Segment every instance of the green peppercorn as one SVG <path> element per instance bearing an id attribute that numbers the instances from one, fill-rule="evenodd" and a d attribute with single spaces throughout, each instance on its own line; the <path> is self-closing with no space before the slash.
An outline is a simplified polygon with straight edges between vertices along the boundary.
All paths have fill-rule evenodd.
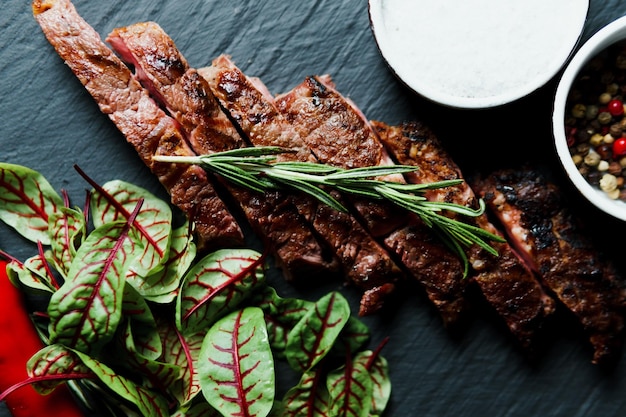
<path id="1" fill-rule="evenodd" d="M 607 93 L 608 92 L 603 92 L 599 97 L 598 102 L 603 105 L 606 105 L 612 98 L 611 94 Z"/>
<path id="2" fill-rule="evenodd" d="M 581 118 L 585 117 L 586 111 L 586 106 L 583 104 L 578 104 L 574 105 L 572 109 L 572 115 L 576 118 Z"/>
<path id="3" fill-rule="evenodd" d="M 607 86 L 606 92 L 612 96 L 615 96 L 620 90 L 620 88 L 618 84 L 616 83 L 612 83 Z"/>
<path id="4" fill-rule="evenodd" d="M 603 125 L 605 125 L 611 122 L 612 120 L 612 115 L 607 111 L 603 111 L 598 114 L 597 120 Z"/>
<path id="5" fill-rule="evenodd" d="M 595 119 L 598 115 L 599 111 L 599 106 L 598 106 L 594 104 L 586 106 L 585 118 L 589 120 Z"/>

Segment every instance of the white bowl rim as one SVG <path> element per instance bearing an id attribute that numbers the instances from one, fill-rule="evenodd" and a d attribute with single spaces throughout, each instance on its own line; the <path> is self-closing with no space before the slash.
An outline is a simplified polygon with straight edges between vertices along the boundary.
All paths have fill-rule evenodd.
<path id="1" fill-rule="evenodd" d="M 425 83 L 408 83 L 405 76 L 397 71 L 394 64 L 383 50 L 384 48 L 380 43 L 377 34 L 377 26 L 383 19 L 379 15 L 377 6 L 382 5 L 383 0 L 368 0 L 368 10 L 371 29 L 379 50 L 389 67 L 399 80 L 410 89 L 429 100 L 451 108 L 466 109 L 484 109 L 498 107 L 513 102 L 534 92 L 551 80 L 564 66 L 580 41 L 589 11 L 590 0 L 580 0 L 581 11 L 580 20 L 576 22 L 578 36 L 574 39 L 569 39 L 567 44 L 562 46 L 565 57 L 561 62 L 555 61 L 541 74 L 515 88 L 510 89 L 500 94 L 483 97 L 466 97 L 452 95 L 441 91 Z"/>
<path id="2" fill-rule="evenodd" d="M 569 178 L 586 199 L 602 211 L 626 222 L 626 202 L 614 200 L 607 196 L 605 192 L 594 187 L 585 179 L 576 166 L 570 153 L 564 128 L 565 112 L 570 89 L 584 65 L 599 53 L 612 44 L 622 39 L 626 39 L 626 15 L 611 22 L 599 30 L 588 39 L 573 56 L 563 73 L 557 87 L 555 95 L 552 122 L 556 149 L 559 159 Z"/>

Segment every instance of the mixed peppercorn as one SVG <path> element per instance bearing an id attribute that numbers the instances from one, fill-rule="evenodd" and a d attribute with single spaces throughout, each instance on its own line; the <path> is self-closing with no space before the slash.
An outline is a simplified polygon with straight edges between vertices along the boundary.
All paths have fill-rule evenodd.
<path id="1" fill-rule="evenodd" d="M 626 42 L 619 42 L 612 45 L 589 62 L 578 75 L 568 99 L 568 112 L 565 119 L 566 134 L 571 155 L 580 172 L 591 184 L 606 192 L 609 197 L 626 201 L 626 119 L 624 102 L 626 98 Z"/>

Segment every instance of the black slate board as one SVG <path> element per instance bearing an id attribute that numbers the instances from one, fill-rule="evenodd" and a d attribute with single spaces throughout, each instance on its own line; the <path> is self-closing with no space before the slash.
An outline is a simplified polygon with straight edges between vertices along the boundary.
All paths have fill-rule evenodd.
<path id="1" fill-rule="evenodd" d="M 147 20 L 157 21 L 175 41 L 192 66 L 208 65 L 215 56 L 226 52 L 247 74 L 260 77 L 274 93 L 286 91 L 311 74 L 331 73 L 340 91 L 355 101 L 369 118 L 392 123 L 419 118 L 432 126 L 465 172 L 472 173 L 526 162 L 562 181 L 551 141 L 551 100 L 557 80 L 552 81 L 539 91 L 511 105 L 484 111 L 462 111 L 444 108 L 417 97 L 402 86 L 387 69 L 370 32 L 366 0 L 289 2 L 280 0 L 226 2 L 218 0 L 170 0 L 98 1 L 74 0 L 79 13 L 103 36 L 115 27 Z M 565 317 L 553 326 L 552 334 L 539 358 L 531 362 L 515 345 L 503 326 L 487 307 L 478 310 L 460 334 L 449 334 L 422 294 L 418 292 L 403 299 L 393 311 L 363 319 L 373 329 L 373 345 L 389 335 L 390 341 L 383 352 L 389 363 L 394 392 L 386 416 L 599 416 L 616 416 L 626 414 L 626 360 L 620 361 L 614 370 L 601 369 L 590 363 L 591 353 L 583 338 Z M 153 177 L 46 41 L 32 15 L 28 0 L 4 0 L 0 18 L 0 161 L 25 165 L 43 173 L 56 189 L 66 188 L 75 203 L 81 205 L 86 185 L 72 167 L 76 163 L 99 183 L 119 178 L 141 185 L 158 194 L 165 195 Z M 609 220 L 573 195 L 575 205 L 590 216 L 588 222 L 598 233 L 598 249 L 618 259 L 623 246 L 610 246 L 609 236 L 621 238 L 626 232 L 626 225 Z M 626 0 L 592 0 L 583 41 L 603 25 L 626 13 Z M 6 226 L 0 224 L 0 248 L 24 259 L 34 251 Z M 340 289 L 351 301 L 356 312 L 358 294 L 338 283 L 307 293 L 276 281 L 282 292 L 313 298 L 330 289 Z M 553 28 L 558 31 L 558 15 Z"/>

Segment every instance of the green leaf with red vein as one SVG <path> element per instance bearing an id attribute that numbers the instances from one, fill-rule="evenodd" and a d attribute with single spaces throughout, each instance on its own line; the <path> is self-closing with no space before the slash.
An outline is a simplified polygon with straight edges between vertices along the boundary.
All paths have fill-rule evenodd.
<path id="1" fill-rule="evenodd" d="M 7 273 L 11 282 L 15 285 L 21 285 L 32 292 L 52 293 L 56 291 L 56 284 L 49 275 L 47 270 L 44 266 L 44 262 L 38 254 L 28 259 L 23 264 L 15 260 L 11 261 L 7 266 Z"/>
<path id="2" fill-rule="evenodd" d="M 0 163 L 0 219 L 13 228 L 24 237 L 33 242 L 40 242 L 45 245 L 49 244 L 48 224 L 50 214 L 57 212 L 59 207 L 63 206 L 63 200 L 42 175 L 35 171 L 19 165 Z"/>
<path id="3" fill-rule="evenodd" d="M 266 286 L 257 294 L 253 298 L 254 303 L 264 311 L 270 344 L 274 352 L 275 357 L 284 357 L 284 353 L 287 343 L 288 335 L 292 328 L 297 324 L 313 305 L 314 303 L 307 300 L 295 298 L 284 298 L 279 296 L 273 287 Z"/>
<path id="4" fill-rule="evenodd" d="M 350 307 L 346 299 L 339 293 L 335 291 L 330 293 L 319 299 L 289 333 L 285 352 L 288 363 L 296 371 L 304 372 L 310 369 L 323 359 L 332 348 L 337 338 L 350 318 Z"/>
<path id="5" fill-rule="evenodd" d="M 326 386 L 326 374 L 321 368 L 317 367 L 304 373 L 301 378 L 298 384 L 290 389 L 285 395 L 282 402 L 283 410 L 283 417 L 330 417 L 329 410 L 329 397 L 328 390 Z"/>
<path id="6" fill-rule="evenodd" d="M 156 320 L 146 300 L 131 286 L 125 284 L 124 289 L 122 311 L 123 316 L 130 326 L 127 330 L 128 335 L 132 337 L 132 341 L 127 342 L 127 345 L 132 344 L 132 351 L 136 352 L 144 358 L 155 360 L 162 355 L 162 344 L 160 336 L 158 332 Z"/>
<path id="7" fill-rule="evenodd" d="M 87 227 L 84 213 L 78 210 L 65 207 L 61 207 L 58 212 L 54 213 L 49 216 L 49 223 L 51 251 L 52 258 L 57 271 L 65 277 L 69 267 L 78 249 L 84 240 L 87 233 Z"/>
<path id="8" fill-rule="evenodd" d="M 181 370 L 181 377 L 173 384 L 169 388 L 170 393 L 184 406 L 190 403 L 197 395 L 201 390 L 198 372 L 198 362 L 202 345 L 206 331 L 182 335 L 178 330 L 173 322 L 164 321 L 158 325 L 163 345 L 163 360 L 167 362 L 177 364 Z"/>
<path id="9" fill-rule="evenodd" d="M 370 338 L 369 328 L 359 319 L 351 316 L 336 341 L 332 351 L 334 355 L 344 357 L 348 352 L 353 353 L 363 348 Z"/>
<path id="10" fill-rule="evenodd" d="M 180 409 L 175 412 L 171 417 L 221 417 L 221 414 L 214 408 L 209 404 L 205 402 L 194 403 L 189 409 Z"/>
<path id="11" fill-rule="evenodd" d="M 137 245 L 127 238 L 129 231 L 128 223 L 125 221 L 108 223 L 94 230 L 79 249 L 70 267 L 66 281 L 57 292 L 52 295 L 48 308 L 50 337 L 51 343 L 61 343 L 84 352 L 91 352 L 100 348 L 112 339 L 122 314 L 123 291 L 127 272 L 141 251 L 136 249 Z"/>
<path id="12" fill-rule="evenodd" d="M 154 359 L 150 352 L 135 343 L 134 330 L 138 328 L 132 326 L 132 320 L 127 320 L 125 330 L 121 335 L 124 346 L 123 352 L 125 359 L 124 366 L 136 375 L 140 375 L 145 385 L 153 387 L 162 393 L 168 392 L 170 386 L 176 382 L 180 377 L 181 369 L 178 365 L 164 361 Z"/>
<path id="13" fill-rule="evenodd" d="M 391 383 L 388 371 L 388 364 L 385 358 L 380 355 L 379 352 L 370 350 L 359 352 L 355 357 L 354 361 L 363 364 L 369 372 L 370 377 L 372 381 L 371 404 L 370 415 L 375 416 L 382 415 L 389 401 L 391 393 Z"/>
<path id="14" fill-rule="evenodd" d="M 178 291 L 182 278 L 191 265 L 196 255 L 196 247 L 188 223 L 172 231 L 171 242 L 168 255 L 163 268 L 145 277 L 134 275 L 128 278 L 129 282 L 148 300 L 157 303 L 167 304 L 173 301 L 177 298 Z"/>
<path id="15" fill-rule="evenodd" d="M 368 371 L 363 363 L 348 360 L 346 365 L 328 374 L 327 384 L 329 395 L 330 416 L 338 417 L 368 417 L 371 409 L 372 381 Z"/>
<path id="16" fill-rule="evenodd" d="M 203 394 L 207 401 L 224 416 L 266 417 L 270 412 L 274 403 L 275 387 L 274 362 L 269 344 L 262 310 L 257 307 L 248 307 L 229 314 L 214 324 L 209 330 L 204 340 L 200 355 L 199 367 L 200 381 Z"/>
<path id="17" fill-rule="evenodd" d="M 229 312 L 250 296 L 252 290 L 265 282 L 264 272 L 262 266 L 262 257 L 258 252 L 248 249 L 236 249 L 230 250 L 222 249 L 207 255 L 191 268 L 184 278 L 180 292 L 177 299 L 176 318 L 178 327 L 185 332 L 189 331 L 194 332 L 209 326 L 216 320 Z"/>
<path id="18" fill-rule="evenodd" d="M 65 382 L 70 379 L 90 378 L 93 374 L 72 351 L 61 345 L 48 345 L 43 348 L 32 356 L 27 364 L 27 372 L 30 378 L 34 378 L 42 380 L 32 385 L 36 390 L 43 395 L 48 394 L 52 391 L 60 384 Z"/>
<path id="19" fill-rule="evenodd" d="M 141 276 L 147 275 L 160 269 L 167 256 L 170 243 L 170 237 L 172 226 L 172 214 L 170 206 L 164 201 L 158 198 L 143 188 L 118 180 L 113 180 L 95 189 L 91 203 L 92 216 L 95 227 L 114 221 L 127 220 L 139 200 L 143 200 L 142 209 L 135 220 L 134 227 L 138 230 L 136 235 L 145 251 L 135 260 L 137 261 L 132 267 L 132 272 Z"/>
<path id="20" fill-rule="evenodd" d="M 163 396 L 148 389 L 117 373 L 107 365 L 99 361 L 80 351 L 73 351 L 83 363 L 87 367 L 98 377 L 103 384 L 122 398 L 135 405 L 143 417 L 169 417 L 168 403 Z"/>

